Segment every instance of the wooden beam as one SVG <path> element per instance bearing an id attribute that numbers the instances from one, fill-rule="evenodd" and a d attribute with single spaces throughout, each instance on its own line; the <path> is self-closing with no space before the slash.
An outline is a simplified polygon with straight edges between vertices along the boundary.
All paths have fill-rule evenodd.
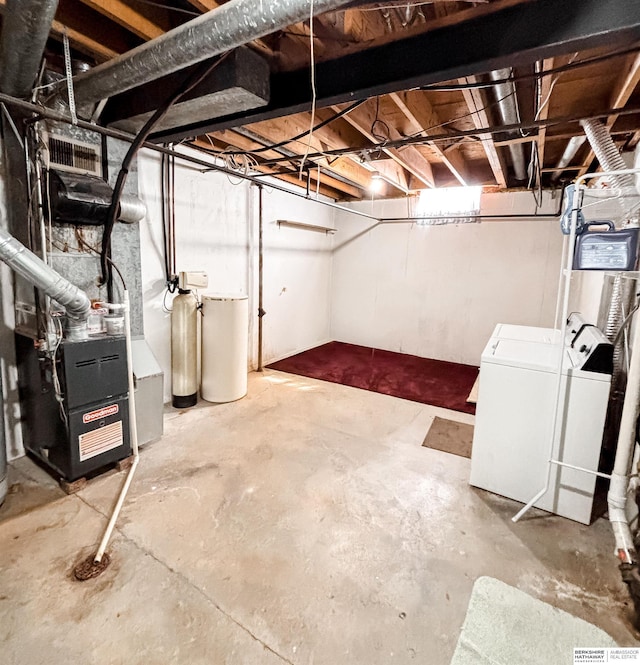
<path id="1" fill-rule="evenodd" d="M 72 47 L 78 51 L 99 61 L 105 61 L 117 57 L 119 52 L 84 34 L 77 30 L 70 28 L 59 21 L 54 20 L 52 24 L 51 31 L 52 35 L 61 41 L 65 32 Z"/>
<path id="2" fill-rule="evenodd" d="M 463 96 L 469 110 L 472 115 L 472 119 L 476 128 L 482 129 L 490 125 L 485 108 L 486 106 L 479 88 L 470 88 L 462 91 Z M 497 184 L 502 188 L 506 188 L 506 180 L 498 154 L 491 135 L 489 134 L 480 134 L 479 137 L 482 143 Z M 459 79 L 459 83 L 465 85 L 477 83 L 477 77 L 472 76 Z"/>
<path id="3" fill-rule="evenodd" d="M 415 145 L 397 149 L 381 148 L 381 152 L 388 156 L 428 187 L 435 187 L 435 182 L 430 162 L 419 152 Z M 376 114 L 372 100 L 370 100 L 345 116 L 345 120 L 348 122 L 370 141 L 378 142 L 372 131 L 372 127 L 376 119 Z M 401 140 L 402 136 L 397 129 L 388 123 L 390 140 Z M 333 110 L 337 112 L 343 109 L 337 106 L 332 106 Z"/>
<path id="4" fill-rule="evenodd" d="M 200 11 L 204 13 L 217 8 L 223 3 L 219 2 L 216 0 L 188 0 L 190 4 Z"/>
<path id="5" fill-rule="evenodd" d="M 137 45 L 133 42 L 128 42 L 112 31 L 109 35 L 109 39 L 101 38 L 100 35 L 105 33 L 103 24 L 98 30 L 97 21 L 99 17 L 84 6 L 67 3 L 59 6 L 51 28 L 51 36 L 58 40 L 62 40 L 62 36 L 66 33 L 73 48 L 82 53 L 98 61 L 106 61 Z M 6 8 L 6 0 L 0 0 L 0 12 L 4 12 Z"/>
<path id="6" fill-rule="evenodd" d="M 122 0 L 80 0 L 84 4 L 117 23 L 126 29 L 132 32 L 143 39 L 150 40 L 161 35 L 165 32 L 162 28 L 128 5 Z"/>
<path id="7" fill-rule="evenodd" d="M 428 135 L 428 129 L 432 127 L 438 127 L 441 123 L 440 119 L 431 104 L 425 92 L 415 90 L 389 94 L 392 100 L 410 122 L 414 132 L 421 131 Z M 428 144 L 440 158 L 462 186 L 467 186 L 465 175 L 466 167 L 464 163 L 464 158 L 457 147 L 448 153 L 443 150 L 438 143 Z"/>
<path id="8" fill-rule="evenodd" d="M 540 83 L 540 103 L 545 105 L 538 110 L 536 117 L 537 120 L 547 120 L 551 103 L 551 97 L 555 79 L 552 75 L 542 76 Z M 547 128 L 544 126 L 539 129 L 538 136 L 538 154 L 540 169 L 544 168 L 544 164 Z M 554 58 L 549 58 L 542 61 L 542 73 L 553 69 L 554 65 Z"/>
<path id="9" fill-rule="evenodd" d="M 622 109 L 625 105 L 635 90 L 640 80 L 640 53 L 629 57 L 621 76 L 619 77 L 611 98 L 610 105 L 610 109 Z M 579 177 L 588 172 L 590 165 L 594 158 L 594 152 L 590 150 L 588 156 L 585 162 L 585 166 L 579 173 Z M 606 122 L 607 129 L 611 129 L 619 116 L 614 114 L 609 117 Z"/>

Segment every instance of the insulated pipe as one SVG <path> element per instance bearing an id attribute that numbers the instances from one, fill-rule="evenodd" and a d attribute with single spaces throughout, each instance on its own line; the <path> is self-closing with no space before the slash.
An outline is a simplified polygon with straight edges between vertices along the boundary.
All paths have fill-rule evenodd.
<path id="1" fill-rule="evenodd" d="M 69 320 L 69 331 L 71 339 L 79 339 L 86 336 L 86 321 L 91 309 L 91 304 L 87 294 L 55 271 L 4 229 L 0 229 L 0 259 L 30 283 L 42 291 L 51 298 L 64 306 Z"/>
<path id="2" fill-rule="evenodd" d="M 0 91 L 21 98 L 29 97 L 39 71 L 41 60 L 58 4 L 58 0 L 7 0 L 3 18 L 3 23 L 0 50 Z"/>
<path id="3" fill-rule="evenodd" d="M 511 80 L 500 83 L 496 83 L 495 88 L 498 107 L 504 124 L 511 125 L 520 123 L 520 118 L 517 103 L 515 84 Z M 522 144 L 514 144 L 509 145 L 509 150 L 511 155 L 514 171 L 515 178 L 520 181 L 525 180 L 527 176 L 525 164 L 524 152 Z M 510 68 L 491 71 L 489 75 L 491 79 L 495 81 L 507 79 L 511 78 L 512 72 Z"/>
<path id="4" fill-rule="evenodd" d="M 156 38 L 113 59 L 73 78 L 74 90 L 77 104 L 91 104 L 198 63 L 309 18 L 312 12 L 317 14 L 336 9 L 348 4 L 348 0 L 273 0 L 257 3 L 253 0 L 232 0 L 223 5 L 179 26 Z"/>

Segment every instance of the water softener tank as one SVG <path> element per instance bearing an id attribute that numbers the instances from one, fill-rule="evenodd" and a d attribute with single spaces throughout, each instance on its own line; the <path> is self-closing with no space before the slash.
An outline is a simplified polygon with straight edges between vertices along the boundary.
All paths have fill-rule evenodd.
<path id="1" fill-rule="evenodd" d="M 174 298 L 173 303 L 171 321 L 172 377 L 172 405 L 176 408 L 185 408 L 193 406 L 197 403 L 198 384 L 197 367 L 197 329 L 198 303 L 191 291 L 179 289 L 179 295 Z"/>
<path id="2" fill-rule="evenodd" d="M 210 295 L 203 298 L 202 341 L 202 396 L 204 400 L 212 402 L 229 402 L 242 398 L 247 392 L 248 317 L 248 296 L 224 296 Z"/>

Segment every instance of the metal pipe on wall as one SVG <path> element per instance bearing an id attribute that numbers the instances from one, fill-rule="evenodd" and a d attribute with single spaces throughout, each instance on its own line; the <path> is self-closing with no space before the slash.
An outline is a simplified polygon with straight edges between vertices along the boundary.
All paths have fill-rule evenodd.
<path id="1" fill-rule="evenodd" d="M 510 79 L 512 72 L 508 67 L 507 69 L 501 69 L 490 72 L 490 78 L 495 81 L 504 81 L 501 83 L 496 83 L 495 87 L 498 106 L 503 122 L 508 125 L 520 124 L 520 117 L 518 109 L 515 85 Z M 527 178 L 525 163 L 523 145 L 514 143 L 509 146 L 514 172 L 515 178 L 521 182 Z"/>
<path id="2" fill-rule="evenodd" d="M 339 8 L 347 4 L 349 0 L 274 0 L 258 3 L 261 9 L 257 10 L 255 0 L 233 0 L 177 27 L 154 39 L 73 78 L 77 104 L 91 104 L 198 63 L 309 18 L 313 10 L 314 15 Z"/>
<path id="3" fill-rule="evenodd" d="M 4 408 L 5 403 L 3 389 L 2 366 L 0 363 L 0 397 L 2 397 L 2 403 L 0 406 L 0 506 L 2 505 L 6 497 L 8 490 L 7 463 L 7 456 L 5 431 Z"/>
<path id="4" fill-rule="evenodd" d="M 266 313 L 263 308 L 264 275 L 263 270 L 264 249 L 263 242 L 263 186 L 258 183 L 258 211 L 259 215 L 258 224 L 259 243 L 258 244 L 258 351 L 257 370 L 263 372 L 263 318 Z"/>
<path id="5" fill-rule="evenodd" d="M 3 18 L 3 23 L 0 47 L 0 92 L 23 98 L 29 97 L 38 73 L 44 50 L 58 5 L 58 0 L 7 0 Z"/>

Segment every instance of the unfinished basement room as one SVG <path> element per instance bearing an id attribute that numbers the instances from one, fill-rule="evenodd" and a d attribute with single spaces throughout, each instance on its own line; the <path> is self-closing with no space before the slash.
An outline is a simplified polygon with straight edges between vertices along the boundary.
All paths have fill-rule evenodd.
<path id="1" fill-rule="evenodd" d="M 574 665 L 640 661 L 640 0 L 0 0 L 0 665 Z"/>

